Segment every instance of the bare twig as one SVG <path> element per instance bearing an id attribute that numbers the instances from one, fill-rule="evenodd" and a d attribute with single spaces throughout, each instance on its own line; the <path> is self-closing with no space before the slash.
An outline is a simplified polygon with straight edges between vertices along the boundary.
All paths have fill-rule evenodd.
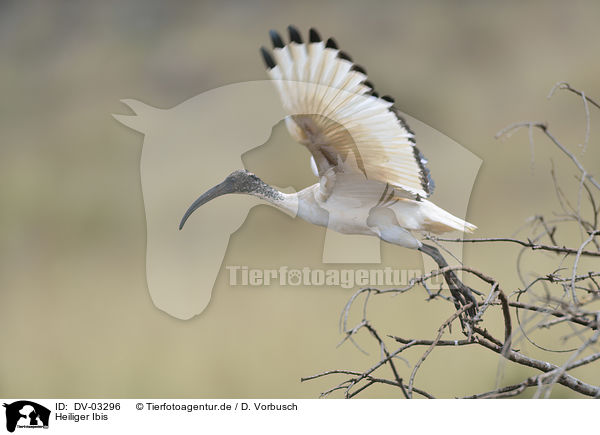
<path id="1" fill-rule="evenodd" d="M 524 127 L 530 128 L 534 127 L 539 129 L 563 152 L 577 167 L 580 171 L 596 188 L 600 190 L 600 183 L 597 182 L 593 176 L 587 173 L 582 165 L 574 155 L 564 145 L 563 146 L 549 130 L 546 124 L 542 122 L 522 122 L 520 123 L 511 124 L 498 132 L 495 137 L 499 138 L 510 133 L 514 130 Z"/>
<path id="2" fill-rule="evenodd" d="M 585 256 L 600 257 L 600 252 L 588 251 L 579 251 L 579 249 L 565 247 L 546 245 L 535 243 L 529 240 L 525 241 L 513 238 L 500 237 L 494 238 L 454 238 L 452 239 L 436 237 L 434 239 L 438 241 L 447 242 L 472 243 L 508 242 L 515 243 L 532 250 L 542 250 L 560 253 L 571 254 L 576 255 L 580 252 L 579 256 Z"/>
<path id="3" fill-rule="evenodd" d="M 500 280 L 475 268 L 462 265 L 449 267 L 443 259 L 437 259 L 439 269 L 412 278 L 406 286 L 384 289 L 369 287 L 357 290 L 344 306 L 340 319 L 340 328 L 344 336 L 340 344 L 349 341 L 358 347 L 358 333 L 365 329 L 379 350 L 379 359 L 366 370 L 331 370 L 300 379 L 304 381 L 337 375 L 346 377 L 340 383 L 323 392 L 322 397 L 340 390 L 346 398 L 356 397 L 374 385 L 384 385 L 398 389 L 398 397 L 412 398 L 414 393 L 433 399 L 432 393 L 415 387 L 415 379 L 425 361 L 433 353 L 456 349 L 461 353 L 466 346 L 494 352 L 503 364 L 525 367 L 542 372 L 506 386 L 501 386 L 501 378 L 494 389 L 469 395 L 464 398 L 498 398 L 518 396 L 531 387 L 537 387 L 536 397 L 549 397 L 555 384 L 560 384 L 581 395 L 600 397 L 600 378 L 586 380 L 574 376 L 571 371 L 600 361 L 596 345 L 600 339 L 600 313 L 597 303 L 600 299 L 600 271 L 597 264 L 585 272 L 581 269 L 591 267 L 584 259 L 600 258 L 600 201 L 597 196 L 600 185 L 575 156 L 550 131 L 546 124 L 538 122 L 524 122 L 511 125 L 500 131 L 496 137 L 509 136 L 520 128 L 528 128 L 529 142 L 533 148 L 533 131 L 539 129 L 579 170 L 577 192 L 568 194 L 562 189 L 553 165 L 550 174 L 560 210 L 550 218 L 535 213 L 515 234 L 528 230 L 527 237 L 455 238 L 425 236 L 445 252 L 444 243 L 494 244 L 509 243 L 520 246 L 516 258 L 516 272 L 524 287 L 504 293 Z M 454 302 L 453 311 L 437 329 L 434 339 L 406 338 L 383 332 L 369 315 L 368 306 L 385 295 L 402 295 L 423 286 L 427 294 L 427 301 L 437 300 Z M 580 96 L 584 106 L 586 125 L 584 140 L 580 147 L 584 150 L 590 145 L 590 106 L 600 109 L 596 100 L 560 81 L 551 91 L 549 97 L 559 88 Z M 557 254 L 552 270 L 543 272 L 527 266 L 526 260 L 541 251 Z M 531 333 L 554 334 L 565 344 L 570 340 L 578 342 L 561 350 L 553 350 L 536 343 Z M 535 358 L 525 350 L 516 348 L 524 337 L 538 349 L 549 352 L 551 356 L 566 355 L 566 359 L 557 360 Z M 458 339 L 442 339 L 457 318 L 461 322 L 463 338 Z M 504 330 L 503 340 L 496 336 L 494 325 L 489 325 L 492 315 L 502 315 Z M 577 243 L 564 238 L 571 232 L 562 229 L 568 225 L 576 225 L 582 236 Z M 449 288 L 432 290 L 432 281 L 439 276 L 445 277 Z M 408 350 L 426 346 L 411 368 Z M 471 287 L 453 279 L 458 271 L 478 284 Z M 472 300 L 456 292 L 461 286 L 482 298 Z M 394 362 L 402 358 L 409 366 L 408 384 L 404 384 L 405 368 Z M 593 213 L 583 217 L 582 203 L 587 197 Z M 350 313 L 360 309 L 360 321 L 350 324 Z M 515 312 L 519 328 L 514 331 L 510 312 Z M 389 367 L 388 378 L 382 373 L 385 366 Z M 564 327 L 570 328 L 565 335 Z"/>

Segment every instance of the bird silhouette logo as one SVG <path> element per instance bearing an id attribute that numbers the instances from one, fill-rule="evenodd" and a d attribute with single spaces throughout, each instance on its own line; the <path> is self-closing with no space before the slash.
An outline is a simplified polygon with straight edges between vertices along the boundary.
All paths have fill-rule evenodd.
<path id="1" fill-rule="evenodd" d="M 159 109 L 135 100 L 122 100 L 136 115 L 112 115 L 120 122 L 144 135 L 140 168 L 147 227 L 147 248 L 146 269 L 148 286 L 155 305 L 178 318 L 189 318 L 201 312 L 207 305 L 232 233 L 242 225 L 252 207 L 261 203 L 270 204 L 290 215 L 327 228 L 322 259 L 324 263 L 380 263 L 380 240 L 430 254 L 416 234 L 422 232 L 473 231 L 475 226 L 456 216 L 465 214 L 470 194 L 481 160 L 455 142 L 425 124 L 400 112 L 391 97 L 379 96 L 364 69 L 343 52 L 332 38 L 323 40 L 315 29 L 311 29 L 305 42 L 298 30 L 290 26 L 288 43 L 276 31 L 270 33 L 273 49 L 260 49 L 270 80 L 232 84 L 205 92 L 170 109 Z M 290 136 L 306 148 L 310 155 L 307 160 L 319 182 L 297 192 L 270 185 L 242 167 L 241 156 L 264 144 L 269 139 L 272 130 L 283 119 Z M 430 168 L 438 180 L 436 192 L 444 205 L 449 204 L 454 214 L 428 200 L 435 189 Z M 460 258 L 462 247 L 458 244 L 454 254 Z M 423 155 L 436 156 L 430 164 Z M 423 145 L 416 146 L 417 135 Z"/>

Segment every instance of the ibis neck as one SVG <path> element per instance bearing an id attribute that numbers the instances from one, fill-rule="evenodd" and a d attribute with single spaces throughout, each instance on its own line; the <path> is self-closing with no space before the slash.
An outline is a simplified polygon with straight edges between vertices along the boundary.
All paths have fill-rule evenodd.
<path id="1" fill-rule="evenodd" d="M 269 185 L 265 184 L 260 189 L 254 190 L 248 193 L 270 204 L 283 211 L 289 215 L 295 217 L 298 212 L 298 193 L 287 194 Z"/>
<path id="2" fill-rule="evenodd" d="M 265 183 L 261 183 L 259 187 L 246 192 L 261 199 L 269 203 L 293 217 L 298 217 L 308 222 L 325 227 L 328 225 L 329 214 L 319 205 L 315 199 L 315 191 L 319 188 L 319 183 L 308 187 L 298 192 L 287 194 Z"/>

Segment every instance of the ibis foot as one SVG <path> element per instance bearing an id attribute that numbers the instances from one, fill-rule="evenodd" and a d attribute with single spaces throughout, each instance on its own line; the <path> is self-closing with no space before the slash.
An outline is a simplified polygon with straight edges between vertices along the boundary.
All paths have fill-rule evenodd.
<path id="1" fill-rule="evenodd" d="M 476 299 L 473 294 L 474 291 L 469 287 L 460 281 L 452 269 L 443 272 L 444 278 L 449 287 L 456 309 L 458 310 L 472 302 L 472 306 L 466 310 L 466 312 L 470 318 L 474 318 L 477 312 L 478 304 Z M 427 244 L 423 244 L 418 249 L 422 252 L 430 256 L 437 264 L 440 269 L 443 269 L 449 267 L 449 265 L 436 247 Z"/>

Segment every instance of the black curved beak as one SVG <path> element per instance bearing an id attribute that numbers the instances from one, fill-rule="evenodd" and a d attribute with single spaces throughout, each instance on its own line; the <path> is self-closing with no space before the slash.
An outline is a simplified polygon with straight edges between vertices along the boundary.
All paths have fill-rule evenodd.
<path id="1" fill-rule="evenodd" d="M 189 217 L 193 212 L 206 203 L 222 195 L 229 194 L 234 192 L 232 183 L 228 179 L 210 189 L 203 194 L 196 200 L 192 204 L 185 213 L 181 221 L 179 226 L 179 230 L 181 230 Z"/>

